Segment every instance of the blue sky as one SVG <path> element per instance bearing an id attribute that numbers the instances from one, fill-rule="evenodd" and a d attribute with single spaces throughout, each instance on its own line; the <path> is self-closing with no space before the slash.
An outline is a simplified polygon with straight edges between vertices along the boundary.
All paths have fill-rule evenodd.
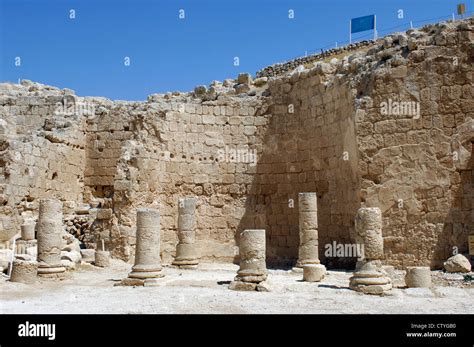
<path id="1" fill-rule="evenodd" d="M 318 51 L 348 40 L 350 18 L 376 13 L 379 35 L 407 29 L 411 19 L 417 27 L 425 20 L 437 21 L 439 17 L 448 17 L 455 11 L 457 3 L 464 2 L 471 15 L 474 8 L 474 0 L 311 0 L 79 0 L 0 0 L 0 81 L 16 82 L 20 78 L 72 89 L 82 96 L 104 96 L 114 99 L 145 100 L 148 94 L 177 90 L 190 91 L 197 85 L 234 77 L 241 72 L 253 73 L 268 65 Z M 353 35 L 354 39 L 372 36 L 371 31 Z M 398 19 L 398 9 L 404 10 L 404 19 Z M 239 57 L 240 65 L 234 67 L 234 57 Z M 71 9 L 75 10 L 75 19 L 69 19 Z M 180 8 L 184 10 L 185 18 L 179 19 Z M 288 19 L 290 9 L 294 11 L 294 19 Z M 21 58 L 21 66 L 15 66 L 17 56 Z M 130 57 L 130 66 L 125 66 L 125 57 Z"/>

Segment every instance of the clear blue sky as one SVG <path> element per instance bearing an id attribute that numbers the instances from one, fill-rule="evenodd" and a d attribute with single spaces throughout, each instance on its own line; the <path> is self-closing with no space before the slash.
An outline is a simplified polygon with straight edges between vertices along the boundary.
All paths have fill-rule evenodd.
<path id="1" fill-rule="evenodd" d="M 415 26 L 422 26 L 418 21 L 450 16 L 456 9 L 456 3 L 464 2 L 470 14 L 474 9 L 474 0 L 238 0 L 5 0 L 0 0 L 0 81 L 16 82 L 19 78 L 32 80 L 47 84 L 74 89 L 79 96 L 105 96 L 113 99 L 144 100 L 149 94 L 176 90 L 188 91 L 200 84 L 208 85 L 211 81 L 234 77 L 240 72 L 254 73 L 267 65 L 311 53 L 348 40 L 348 23 L 350 18 L 376 13 L 379 35 L 407 29 L 410 20 L 415 21 Z M 76 19 L 69 19 L 70 9 L 75 9 Z M 179 9 L 185 10 L 185 20 L 179 19 Z M 398 9 L 404 10 L 404 19 L 398 19 Z M 289 9 L 294 10 L 294 19 L 287 18 Z M 240 67 L 233 66 L 236 55 L 240 60 Z M 15 57 L 21 57 L 21 66 L 15 66 Z M 124 66 L 124 57 L 130 57 L 130 66 Z M 369 31 L 353 37 L 372 36 Z"/>

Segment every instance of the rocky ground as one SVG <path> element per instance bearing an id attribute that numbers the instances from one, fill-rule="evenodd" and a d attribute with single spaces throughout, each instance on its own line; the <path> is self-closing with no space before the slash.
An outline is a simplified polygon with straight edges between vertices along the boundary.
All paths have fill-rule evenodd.
<path id="1" fill-rule="evenodd" d="M 168 267 L 164 269 L 166 275 L 157 287 L 126 287 L 113 285 L 128 275 L 130 265 L 120 261 L 113 261 L 111 267 L 106 269 L 98 268 L 88 264 L 81 265 L 77 271 L 71 272 L 69 278 L 62 281 L 41 280 L 35 286 L 8 282 L 4 280 L 0 283 L 0 313 L 6 314 L 15 313 L 33 314 L 48 313 L 91 313 L 95 314 L 126 313 L 136 314 L 149 313 L 213 313 L 235 314 L 256 313 L 323 314 L 327 313 L 366 314 L 378 313 L 401 314 L 410 313 L 427 314 L 431 313 L 456 314 L 474 314 L 474 285 L 463 282 L 463 275 L 447 274 L 437 271 L 432 273 L 435 286 L 431 289 L 419 288 L 404 289 L 394 288 L 391 294 L 382 297 L 365 295 L 352 291 L 348 287 L 350 272 L 338 271 L 329 271 L 327 278 L 322 283 L 309 283 L 301 281 L 301 275 L 282 270 L 270 270 L 268 277 L 272 292 L 239 292 L 228 290 L 228 284 L 234 277 L 238 266 L 230 264 L 201 264 L 199 270 L 181 270 Z M 402 281 L 396 278 L 395 285 L 402 286 Z"/>

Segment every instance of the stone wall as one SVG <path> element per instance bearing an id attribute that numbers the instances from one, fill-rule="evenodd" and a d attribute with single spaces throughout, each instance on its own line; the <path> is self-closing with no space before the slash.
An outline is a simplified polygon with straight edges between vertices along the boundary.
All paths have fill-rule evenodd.
<path id="1" fill-rule="evenodd" d="M 152 94 L 146 102 L 113 101 L 102 98 L 79 98 L 70 91 L 23 81 L 21 85 L 4 84 L 0 85 L 1 157 L 0 166 L 2 239 L 17 231 L 22 220 L 36 217 L 38 198 L 55 196 L 64 201 L 67 214 L 84 213 L 82 203 L 95 221 L 84 229 L 86 247 L 94 247 L 97 239 L 104 239 L 114 256 L 126 260 L 131 259 L 135 242 L 135 212 L 138 207 L 157 207 L 161 214 L 163 262 L 170 263 L 175 255 L 178 197 L 197 196 L 197 244 L 203 260 L 237 261 L 239 232 L 246 228 L 265 228 L 267 232 L 267 256 L 269 265 L 291 265 L 296 261 L 298 248 L 298 193 L 315 191 L 318 195 L 320 259 L 330 267 L 351 267 L 356 262 L 354 257 L 325 257 L 325 246 L 335 241 L 340 244 L 355 243 L 354 216 L 361 205 L 381 207 L 384 221 L 385 262 L 400 267 L 425 264 L 437 268 L 455 249 L 466 252 L 468 234 L 473 233 L 473 56 L 473 19 L 455 23 L 443 23 L 388 36 L 362 47 L 339 51 L 329 62 L 318 61 L 284 74 L 286 70 L 254 81 L 247 75 L 197 88 L 191 93 Z M 402 106 L 402 112 L 394 112 L 397 105 Z"/>
<path id="2" fill-rule="evenodd" d="M 63 200 L 66 210 L 74 210 L 78 203 L 82 201 L 85 159 L 85 138 L 83 130 L 83 119 L 74 114 L 73 110 L 64 107 L 64 100 L 70 98 L 68 90 L 62 91 L 52 87 L 43 87 L 34 83 L 26 82 L 21 85 L 5 85 L 1 87 L 2 95 L 0 99 L 0 119 L 2 127 L 0 137 L 2 154 L 1 196 L 2 239 L 7 239 L 19 231 L 19 225 L 26 221 L 36 218 L 39 199 L 44 198 L 56 197 Z"/>
<path id="3" fill-rule="evenodd" d="M 473 184 L 472 170 L 474 131 L 473 65 L 474 59 L 472 21 L 471 25 L 461 24 L 454 30 L 455 24 L 437 24 L 420 31 L 415 30 L 409 31 L 408 39 L 400 34 L 386 37 L 383 45 L 376 54 L 385 60 L 384 65 L 372 71 L 369 79 L 368 86 L 359 97 L 359 107 L 356 114 L 360 161 L 360 173 L 362 180 L 362 201 L 368 205 L 380 207 L 383 214 L 386 257 L 390 263 L 399 267 L 414 265 L 424 265 L 438 267 L 456 250 L 461 253 L 467 253 L 467 236 L 474 233 Z M 419 107 L 419 112 L 394 112 L 386 115 L 381 106 L 391 102 L 406 102 L 407 111 L 410 105 Z"/>
<path id="4" fill-rule="evenodd" d="M 99 117 L 89 133 L 88 164 L 86 182 L 91 190 L 90 196 L 108 208 L 113 209 L 112 226 L 104 226 L 104 237 L 115 250 L 115 255 L 128 260 L 134 241 L 136 207 L 154 206 L 159 208 L 162 216 L 163 254 L 164 262 L 170 262 L 175 254 L 178 198 L 186 196 L 198 196 L 197 231 L 197 244 L 203 259 L 233 260 L 238 253 L 235 235 L 238 224 L 244 212 L 244 207 L 256 168 L 256 161 L 262 150 L 261 145 L 268 117 L 262 113 L 262 101 L 260 97 L 249 98 L 229 97 L 208 101 L 182 96 L 166 99 L 161 96 L 156 96 L 145 103 L 130 105 L 125 113 L 116 110 L 114 106 L 108 111 L 114 121 L 114 129 L 103 129 L 101 124 L 111 124 L 110 120 Z M 232 151 L 239 151 L 250 156 L 235 157 Z"/>

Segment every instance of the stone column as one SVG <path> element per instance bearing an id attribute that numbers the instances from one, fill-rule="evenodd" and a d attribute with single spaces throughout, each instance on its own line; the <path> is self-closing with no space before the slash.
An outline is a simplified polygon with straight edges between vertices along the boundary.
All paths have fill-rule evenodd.
<path id="1" fill-rule="evenodd" d="M 350 288 L 354 290 L 362 292 L 366 294 L 375 294 L 379 295 L 388 291 L 392 288 L 392 284 L 391 280 L 382 268 L 381 260 L 383 257 L 382 214 L 380 208 L 371 207 L 367 208 L 359 208 L 355 221 L 356 237 L 356 242 L 363 244 L 364 259 L 359 264 L 357 270 L 350 279 Z"/>
<path id="2" fill-rule="evenodd" d="M 12 266 L 12 270 L 10 278 L 10 282 L 18 282 L 28 284 L 32 284 L 36 282 L 38 265 L 36 261 L 27 261 L 18 259 L 14 259 Z"/>
<path id="3" fill-rule="evenodd" d="M 102 267 L 104 268 L 109 266 L 110 264 L 110 252 L 107 251 L 97 250 L 95 254 L 95 256 L 94 265 L 98 267 Z"/>
<path id="4" fill-rule="evenodd" d="M 37 241 L 35 238 L 35 226 L 34 222 L 29 224 L 25 224 L 21 225 L 21 239 L 16 239 L 16 254 L 25 254 L 32 255 L 36 260 L 37 256 Z"/>
<path id="5" fill-rule="evenodd" d="M 298 259 L 296 265 L 292 270 L 296 272 L 303 272 L 303 267 L 306 265 L 318 265 L 316 272 L 322 274 L 322 278 L 326 272 L 326 270 L 324 266 L 320 264 L 318 242 L 318 227 L 317 204 L 317 196 L 315 192 L 304 192 L 298 194 L 299 220 L 299 242 Z M 310 268 L 313 270 L 314 266 Z"/>
<path id="6" fill-rule="evenodd" d="M 266 246 L 265 229 L 245 229 L 240 235 L 240 267 L 234 280 L 230 285 L 228 289 L 237 290 L 258 290 L 257 286 L 267 278 L 266 259 Z"/>
<path id="7" fill-rule="evenodd" d="M 27 241 L 34 240 L 35 238 L 35 224 L 25 224 L 21 225 L 21 238 L 22 240 Z"/>
<path id="8" fill-rule="evenodd" d="M 375 207 L 371 207 L 367 208 L 359 208 L 355 221 L 356 237 L 356 242 L 363 245 L 363 258 L 369 260 L 378 260 L 383 259 L 384 253 L 382 231 L 382 214 L 380 209 Z"/>
<path id="9" fill-rule="evenodd" d="M 406 272 L 405 280 L 407 288 L 430 288 L 432 285 L 430 268 L 421 266 L 419 267 L 416 266 L 412 267 L 407 267 Z"/>
<path id="10" fill-rule="evenodd" d="M 151 285 L 156 282 L 157 278 L 163 277 L 160 252 L 160 215 L 158 210 L 143 208 L 137 210 L 137 222 L 135 257 L 135 263 L 127 279 L 122 280 L 122 284 L 127 285 Z"/>
<path id="11" fill-rule="evenodd" d="M 38 221 L 36 225 L 37 245 L 38 276 L 45 277 L 62 277 L 66 269 L 61 264 L 61 248 L 62 244 L 61 235 L 63 230 L 62 209 L 62 204 L 59 200 L 53 199 L 40 200 Z"/>
<path id="12" fill-rule="evenodd" d="M 199 262 L 197 252 L 195 245 L 195 234 L 196 218 L 195 213 L 196 203 L 196 199 L 191 197 L 183 198 L 178 200 L 178 236 L 179 242 L 176 249 L 176 257 L 173 262 L 173 265 L 179 266 L 181 268 L 197 268 Z"/>
<path id="13" fill-rule="evenodd" d="M 108 267 L 110 264 L 110 252 L 105 250 L 105 243 L 104 239 L 99 239 L 96 245 L 96 250 L 95 254 L 94 265 L 100 267 Z"/>

